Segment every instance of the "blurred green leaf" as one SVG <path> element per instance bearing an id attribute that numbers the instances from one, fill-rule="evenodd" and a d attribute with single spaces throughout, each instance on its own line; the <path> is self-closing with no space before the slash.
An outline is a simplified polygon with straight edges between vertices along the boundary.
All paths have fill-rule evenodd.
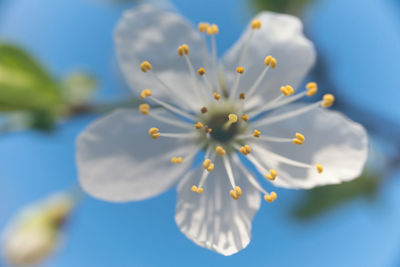
<path id="1" fill-rule="evenodd" d="M 310 219 L 322 213 L 330 210 L 348 201 L 358 197 L 365 197 L 372 200 L 376 194 L 382 179 L 379 174 L 373 172 L 369 170 L 363 173 L 360 177 L 352 181 L 339 184 L 320 187 L 307 191 L 306 195 L 304 200 L 299 202 L 300 204 L 294 209 L 293 214 L 297 219 Z"/>
<path id="2" fill-rule="evenodd" d="M 6 43 L 0 42 L 0 111 L 20 111 L 22 110 L 31 111 L 29 110 L 53 113 L 55 109 L 59 106 L 62 100 L 57 84 L 53 81 L 51 77 L 41 65 L 27 53 L 18 47 Z"/>
<path id="3" fill-rule="evenodd" d="M 92 98 L 96 88 L 97 88 L 97 81 L 94 77 L 89 74 L 81 72 L 76 72 L 66 77 L 62 83 L 62 91 L 63 99 L 65 103 L 71 106 L 75 106 L 82 105 L 89 102 Z"/>
<path id="4" fill-rule="evenodd" d="M 295 15 L 299 15 L 306 6 L 307 5 L 313 1 L 314 0 L 252 0 L 251 3 L 256 12 L 260 12 L 261 11 L 266 10 L 283 13 L 287 13 Z"/>

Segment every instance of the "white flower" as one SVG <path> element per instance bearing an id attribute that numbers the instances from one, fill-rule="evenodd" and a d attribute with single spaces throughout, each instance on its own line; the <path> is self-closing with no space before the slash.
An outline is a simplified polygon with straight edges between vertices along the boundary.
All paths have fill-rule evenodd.
<path id="1" fill-rule="evenodd" d="M 34 265 L 42 261 L 54 252 L 60 240 L 61 229 L 64 222 L 74 206 L 74 200 L 67 194 L 59 193 L 24 208 L 18 214 L 9 224 L 5 230 L 2 242 L 2 251 L 6 260 L 11 264 L 17 266 L 21 266 Z"/>
<path id="2" fill-rule="evenodd" d="M 267 12 L 261 13 L 251 22 L 243 35 L 218 64 L 215 38 L 219 30 L 217 26 L 201 23 L 197 32 L 183 17 L 147 6 L 126 12 L 116 28 L 115 38 L 119 61 L 130 86 L 147 101 L 160 107 L 151 109 L 148 104 L 142 104 L 138 110 L 119 110 L 94 122 L 79 137 L 77 143 L 77 161 L 81 185 L 89 194 L 105 200 L 119 202 L 140 200 L 158 195 L 178 183 L 178 200 L 175 219 L 182 232 L 197 244 L 225 255 L 231 255 L 246 247 L 250 240 L 251 221 L 260 204 L 260 192 L 269 203 L 278 196 L 273 192 L 268 193 L 242 161 L 250 161 L 270 184 L 287 188 L 307 188 L 350 180 L 359 176 L 367 156 L 367 138 L 364 128 L 338 113 L 326 110 L 333 102 L 333 95 L 327 95 L 320 101 L 310 104 L 290 104 L 301 98 L 314 95 L 318 89 L 316 83 L 309 83 L 305 91 L 294 94 L 294 90 L 314 63 L 315 55 L 312 43 L 302 35 L 302 23 L 295 17 Z M 193 168 L 194 159 L 200 150 L 203 163 Z M 211 53 L 207 49 L 207 39 L 211 42 Z"/>

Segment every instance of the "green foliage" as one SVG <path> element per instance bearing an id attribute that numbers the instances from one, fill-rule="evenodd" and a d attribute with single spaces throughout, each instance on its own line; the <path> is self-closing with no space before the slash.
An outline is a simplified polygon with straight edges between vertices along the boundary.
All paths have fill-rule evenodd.
<path id="1" fill-rule="evenodd" d="M 20 113 L 25 113 L 29 118 L 27 128 L 31 127 L 40 130 L 51 130 L 55 122 L 58 118 L 68 116 L 81 105 L 84 105 L 90 101 L 97 86 L 96 80 L 88 74 L 78 72 L 71 75 L 66 78 L 61 82 L 53 78 L 47 70 L 30 55 L 22 49 L 14 45 L 3 42 L 0 42 L 0 113 L 7 114 Z"/>
<path id="2" fill-rule="evenodd" d="M 293 215 L 299 219 L 310 219 L 322 213 L 330 210 L 340 205 L 358 197 L 365 197 L 368 199 L 372 199 L 376 194 L 382 179 L 379 174 L 374 173 L 370 171 L 365 171 L 360 177 L 352 181 L 339 184 L 320 187 L 307 191 L 305 198 L 304 198 L 294 210 Z"/>
<path id="3" fill-rule="evenodd" d="M 291 14 L 296 15 L 300 14 L 303 9 L 304 9 L 306 5 L 310 4 L 313 0 L 252 0 L 251 3 L 256 12 L 260 12 L 261 11 L 266 10 L 283 13 L 287 13 Z"/>
<path id="4" fill-rule="evenodd" d="M 18 47 L 4 43 L 0 43 L 0 111 L 39 111 L 52 113 L 62 101 L 57 85 L 42 66 L 28 54 Z"/>

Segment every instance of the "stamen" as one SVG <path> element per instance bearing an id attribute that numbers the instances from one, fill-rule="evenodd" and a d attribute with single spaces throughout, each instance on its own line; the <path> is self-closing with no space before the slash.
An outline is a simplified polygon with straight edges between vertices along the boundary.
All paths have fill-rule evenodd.
<path id="1" fill-rule="evenodd" d="M 207 134 L 211 133 L 212 131 L 211 127 L 210 129 L 206 124 L 204 127 L 204 132 Z"/>
<path id="2" fill-rule="evenodd" d="M 177 120 L 171 119 L 158 115 L 157 112 L 151 112 L 150 114 L 150 106 L 147 104 L 141 104 L 139 107 L 139 111 L 144 115 L 148 115 L 153 118 L 161 122 L 176 126 L 182 128 L 188 129 L 192 129 L 192 127 L 188 124 L 181 122 Z"/>
<path id="3" fill-rule="evenodd" d="M 252 117 L 256 117 L 262 113 L 267 111 L 270 110 L 275 109 L 288 104 L 294 102 L 298 100 L 306 95 L 311 97 L 312 96 L 316 93 L 318 89 L 317 88 L 316 83 L 313 82 L 308 84 L 307 83 L 306 88 L 307 90 L 290 97 L 286 98 L 282 101 L 278 101 L 285 96 L 281 95 L 276 98 L 266 105 L 256 109 L 249 114 Z M 286 90 L 286 86 L 285 88 L 284 90 Z M 281 90 L 282 91 L 282 87 Z"/>
<path id="4" fill-rule="evenodd" d="M 171 159 L 171 163 L 176 164 L 181 164 L 183 160 L 183 158 L 181 157 L 172 157 Z"/>
<path id="5" fill-rule="evenodd" d="M 197 138 L 197 135 L 194 133 L 158 133 L 157 139 L 159 136 L 164 137 L 171 138 L 184 139 L 188 139 Z M 154 139 L 156 139 L 155 137 Z"/>
<path id="6" fill-rule="evenodd" d="M 304 134 L 303 136 L 301 133 L 296 133 L 296 138 L 293 139 L 293 143 L 297 145 L 302 145 L 305 140 Z"/>
<path id="7" fill-rule="evenodd" d="M 234 164 L 239 167 L 240 171 L 247 177 L 249 182 L 258 190 L 262 193 L 264 194 L 268 194 L 268 192 L 263 188 L 262 187 L 254 177 L 254 176 L 250 174 L 248 170 L 244 167 L 239 158 L 236 154 L 233 158 Z"/>
<path id="8" fill-rule="evenodd" d="M 276 179 L 277 175 L 277 171 L 274 169 L 270 169 L 268 174 L 265 175 L 265 179 L 266 178 L 271 181 L 274 181 Z"/>
<path id="9" fill-rule="evenodd" d="M 152 65 L 147 61 L 143 61 L 140 65 L 141 70 L 144 72 L 152 70 Z"/>
<path id="10" fill-rule="evenodd" d="M 147 115 L 149 114 L 150 106 L 151 105 L 145 104 L 141 104 L 140 106 L 139 104 L 139 109 L 140 113 L 144 114 L 142 115 Z"/>
<path id="11" fill-rule="evenodd" d="M 199 188 L 195 185 L 193 185 L 191 189 L 193 192 L 197 192 L 198 194 L 202 194 L 204 192 L 203 188 Z"/>
<path id="12" fill-rule="evenodd" d="M 267 125 L 273 123 L 290 118 L 298 116 L 311 110 L 318 107 L 320 104 L 321 106 L 322 101 L 318 101 L 318 102 L 305 106 L 296 110 L 291 111 L 281 114 L 272 117 L 268 117 L 255 122 L 252 126 L 258 127 Z"/>
<path id="13" fill-rule="evenodd" d="M 198 99 L 203 99 L 204 101 L 204 97 L 200 92 L 199 87 L 198 85 L 196 76 L 193 65 L 188 55 L 189 53 L 189 46 L 186 44 L 184 44 L 179 47 L 178 48 L 178 53 L 180 56 L 184 56 L 186 63 L 189 69 L 190 74 L 192 78 L 195 93 Z"/>
<path id="14" fill-rule="evenodd" d="M 201 111 L 202 114 L 204 114 L 208 112 L 208 111 L 207 107 L 202 107 L 200 111 Z"/>
<path id="15" fill-rule="evenodd" d="M 221 97 L 221 95 L 216 92 L 214 92 L 214 99 L 219 100 Z"/>
<path id="16" fill-rule="evenodd" d="M 320 164 L 316 164 L 316 168 L 318 172 L 318 173 L 322 173 L 323 171 L 323 166 Z"/>
<path id="17" fill-rule="evenodd" d="M 265 201 L 269 202 L 270 203 L 274 202 L 277 197 L 277 194 L 274 192 L 269 193 L 271 194 L 266 194 L 264 197 Z"/>
<path id="18" fill-rule="evenodd" d="M 261 27 L 261 21 L 259 20 L 253 20 L 251 23 L 251 27 L 253 30 L 258 29 L 262 28 Z"/>
<path id="19" fill-rule="evenodd" d="M 294 90 L 293 87 L 292 87 L 288 85 L 286 86 L 282 86 L 280 89 L 282 93 L 286 96 L 290 96 L 290 95 L 294 94 Z"/>
<path id="20" fill-rule="evenodd" d="M 207 159 L 209 155 L 211 152 L 211 148 L 208 148 L 205 155 L 206 160 L 204 160 L 203 165 L 204 170 L 198 186 L 200 189 L 204 184 L 205 182 L 208 177 L 209 173 L 214 170 L 214 165 L 212 162 L 215 158 L 215 153 L 212 154 L 211 159 Z"/>
<path id="21" fill-rule="evenodd" d="M 335 99 L 333 95 L 331 94 L 326 94 L 323 96 L 323 100 L 321 104 L 322 107 L 327 108 L 332 106 Z"/>
<path id="22" fill-rule="evenodd" d="M 202 22 L 198 24 L 198 28 L 199 32 L 204 33 L 206 33 L 209 27 L 209 24 L 207 23 Z"/>
<path id="23" fill-rule="evenodd" d="M 237 67 L 236 70 L 237 74 L 235 80 L 232 91 L 229 97 L 230 100 L 232 100 L 236 94 L 240 80 L 241 74 L 245 73 L 244 72 L 244 68 L 242 67 Z"/>
<path id="24" fill-rule="evenodd" d="M 145 98 L 150 96 L 152 95 L 152 91 L 149 89 L 146 89 L 142 90 L 142 91 L 140 95 L 142 99 L 146 99 Z"/>
<path id="25" fill-rule="evenodd" d="M 242 154 L 246 156 L 251 153 L 251 149 L 250 146 L 246 145 L 239 148 L 241 149 L 239 150 Z"/>
<path id="26" fill-rule="evenodd" d="M 261 132 L 255 129 L 253 135 L 253 137 L 258 138 L 260 137 L 261 133 Z"/>
<path id="27" fill-rule="evenodd" d="M 236 186 L 235 181 L 233 174 L 232 168 L 228 157 L 223 157 L 223 161 L 225 168 L 227 174 L 233 190 L 230 191 L 230 196 L 231 194 L 232 198 L 236 199 L 240 198 L 242 192 L 240 188 Z M 231 192 L 233 191 L 234 193 Z"/>
<path id="28" fill-rule="evenodd" d="M 215 35 L 219 33 L 219 29 L 217 25 L 216 24 L 212 24 L 209 28 L 208 26 L 207 33 L 209 35 L 211 35 L 212 61 L 215 74 L 218 74 L 217 63 L 217 51 L 216 44 Z M 221 87 L 219 82 L 217 78 L 217 92 L 220 93 L 221 91 Z"/>
<path id="29" fill-rule="evenodd" d="M 152 128 L 150 128 L 148 132 L 150 136 L 154 139 L 160 138 L 158 137 L 160 136 L 159 129 L 154 127 Z"/>
<path id="30" fill-rule="evenodd" d="M 182 45 L 177 48 L 178 55 L 181 56 L 188 55 L 189 53 L 189 48 L 187 44 L 184 44 Z"/>
<path id="31" fill-rule="evenodd" d="M 200 129 L 204 126 L 203 125 L 201 122 L 199 122 L 195 124 L 194 127 L 199 130 Z"/>
<path id="32" fill-rule="evenodd" d="M 269 154 L 268 157 L 268 158 L 276 160 L 286 164 L 289 165 L 302 168 L 312 169 L 315 167 L 312 165 L 308 164 L 298 161 L 294 160 L 278 154 L 276 154 L 268 150 L 263 149 L 263 151 L 265 154 Z M 316 168 L 319 173 L 321 173 L 323 170 L 323 166 L 320 164 L 316 164 L 315 168 Z M 250 159 L 250 156 L 247 157 Z"/>
<path id="33" fill-rule="evenodd" d="M 258 87 L 261 82 L 267 73 L 270 67 L 273 68 L 277 67 L 276 66 L 276 61 L 273 57 L 269 56 L 268 55 L 265 59 L 265 63 L 266 67 L 256 80 L 252 86 L 247 93 L 247 98 L 250 98 L 255 91 Z"/>
<path id="34" fill-rule="evenodd" d="M 245 93 L 240 93 L 239 95 L 239 99 L 244 100 L 246 97 Z"/>
<path id="35" fill-rule="evenodd" d="M 246 122 L 248 122 L 249 118 L 249 116 L 245 114 L 241 116 L 241 119 Z"/>
<path id="36" fill-rule="evenodd" d="M 213 90 L 212 88 L 213 88 L 207 76 L 204 68 L 199 68 L 201 69 L 198 69 L 197 73 L 201 76 L 202 76 L 207 88 L 208 88 L 209 93 L 212 94 Z"/>
<path id="37" fill-rule="evenodd" d="M 245 40 L 245 41 L 242 48 L 242 52 L 240 56 L 239 63 L 239 65 L 244 65 L 244 59 L 247 55 L 250 42 L 254 34 L 255 30 L 257 30 L 261 28 L 261 21 L 257 20 L 253 20 L 251 23 L 251 26 L 252 30 L 247 40 Z"/>
<path id="38" fill-rule="evenodd" d="M 202 47 L 203 59 L 203 65 L 207 67 L 207 60 L 209 57 L 207 46 L 206 38 L 205 34 L 207 33 L 207 29 L 209 28 L 209 24 L 207 23 L 201 22 L 200 24 L 199 22 L 198 28 L 199 32 L 204 34 L 201 34 L 202 38 L 202 43 L 203 43 Z"/>
<path id="39" fill-rule="evenodd" d="M 318 90 L 318 87 L 316 83 L 314 82 L 310 82 L 306 84 L 306 88 L 308 92 L 307 91 L 307 96 L 312 96 L 316 94 Z"/>
<path id="40" fill-rule="evenodd" d="M 185 101 L 180 94 L 177 94 L 176 91 L 173 90 L 159 78 L 157 74 L 156 74 L 152 71 L 152 65 L 147 61 L 143 61 L 140 65 L 141 70 L 144 72 L 148 72 L 152 78 L 158 82 L 162 86 L 167 90 L 168 90 L 170 94 L 176 96 L 183 104 L 187 103 Z M 142 97 L 144 99 L 143 97 L 146 97 L 145 93 Z"/>
<path id="41" fill-rule="evenodd" d="M 226 154 L 226 152 L 221 146 L 217 146 L 216 149 L 217 154 L 220 156 L 222 156 Z"/>
<path id="42" fill-rule="evenodd" d="M 196 121 L 196 117 L 182 110 L 167 103 L 153 96 L 151 96 L 151 92 L 149 89 L 151 98 L 154 102 L 155 102 L 161 106 L 170 111 L 186 118 L 193 121 Z M 145 90 L 143 90 L 142 93 L 143 95 L 143 93 Z"/>

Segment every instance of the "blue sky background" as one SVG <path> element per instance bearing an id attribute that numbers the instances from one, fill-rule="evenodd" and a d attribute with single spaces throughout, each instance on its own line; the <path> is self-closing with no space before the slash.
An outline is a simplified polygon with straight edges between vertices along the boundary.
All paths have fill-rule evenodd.
<path id="1" fill-rule="evenodd" d="M 304 192 L 278 189 L 279 200 L 272 205 L 263 204 L 253 223 L 252 240 L 248 248 L 231 257 L 225 257 L 197 246 L 181 234 L 174 221 L 176 193 L 172 190 L 156 198 L 141 202 L 125 204 L 112 204 L 96 200 L 89 197 L 83 202 L 70 222 L 64 249 L 42 266 L 51 267 L 205 266 L 377 266 L 400 266 L 400 179 L 400 172 L 386 181 L 375 202 L 357 199 L 310 221 L 294 220 L 290 213 L 296 203 L 301 200 Z M 400 8 L 394 0 L 321 0 L 306 11 L 308 33 L 328 61 L 328 69 L 343 90 L 341 94 L 354 100 L 354 104 L 373 109 L 396 120 L 400 119 L 399 99 L 400 25 Z M 113 5 L 94 0 L 18 0 L 0 1 L 0 39 L 16 42 L 26 48 L 45 64 L 54 75 L 61 77 L 75 70 L 88 70 L 97 76 L 101 84 L 98 100 L 116 99 L 129 93 L 121 80 L 115 60 L 112 32 L 123 10 L 131 5 Z M 17 210 L 26 204 L 56 190 L 62 190 L 76 184 L 76 169 L 74 161 L 74 138 L 95 116 L 84 116 L 60 125 L 58 131 L 48 134 L 25 132 L 0 137 L 0 230 Z M 198 1 L 176 0 L 172 2 L 182 14 L 194 22 L 209 21 L 217 23 L 221 31 L 218 40 L 219 51 L 225 51 L 238 37 L 251 16 L 245 0 L 208 0 Z"/>

